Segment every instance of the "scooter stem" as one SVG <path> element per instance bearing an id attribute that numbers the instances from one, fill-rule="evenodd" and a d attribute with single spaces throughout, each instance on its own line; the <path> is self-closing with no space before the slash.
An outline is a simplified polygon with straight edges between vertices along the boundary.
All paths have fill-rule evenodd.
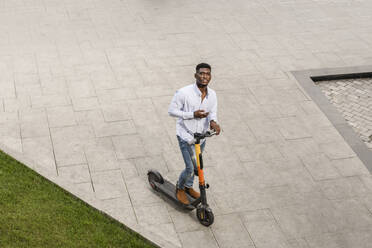
<path id="1" fill-rule="evenodd" d="M 197 166 L 199 181 L 199 185 L 200 185 L 204 186 L 205 184 L 204 176 L 203 172 L 203 168 L 201 166 L 203 162 L 202 159 L 201 152 L 200 143 L 195 143 L 195 151 Z"/>

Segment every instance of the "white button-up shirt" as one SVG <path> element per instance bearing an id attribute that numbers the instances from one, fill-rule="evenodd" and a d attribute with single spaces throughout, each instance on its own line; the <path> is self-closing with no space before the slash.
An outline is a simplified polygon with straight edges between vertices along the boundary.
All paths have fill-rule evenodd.
<path id="1" fill-rule="evenodd" d="M 177 90 L 169 106 L 168 112 L 170 116 L 178 117 L 176 128 L 176 134 L 182 139 L 190 143 L 194 140 L 193 133 L 204 133 L 208 130 L 210 121 L 215 120 L 213 121 L 217 122 L 217 97 L 215 91 L 208 87 L 206 96 L 202 101 L 202 94 L 195 82 L 194 84 L 189 85 Z M 210 113 L 206 118 L 194 118 L 194 112 L 198 110 L 203 110 Z"/>

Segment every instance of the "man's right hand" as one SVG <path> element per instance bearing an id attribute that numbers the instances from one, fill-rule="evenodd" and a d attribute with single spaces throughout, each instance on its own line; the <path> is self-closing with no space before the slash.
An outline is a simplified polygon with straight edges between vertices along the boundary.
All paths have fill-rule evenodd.
<path id="1" fill-rule="evenodd" d="M 204 118 L 208 116 L 209 112 L 205 112 L 204 110 L 198 110 L 194 112 L 194 118 Z"/>

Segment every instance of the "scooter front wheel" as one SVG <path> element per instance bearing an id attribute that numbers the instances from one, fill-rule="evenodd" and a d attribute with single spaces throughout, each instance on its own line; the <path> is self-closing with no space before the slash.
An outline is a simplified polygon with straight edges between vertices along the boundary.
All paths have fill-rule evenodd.
<path id="1" fill-rule="evenodd" d="M 205 226 L 210 226 L 214 221 L 214 216 L 212 211 L 208 206 L 207 208 L 203 207 L 198 207 L 196 213 L 196 215 L 200 223 Z"/>
<path id="2" fill-rule="evenodd" d="M 155 190 L 157 190 L 158 189 L 155 183 L 155 182 L 160 183 L 164 183 L 164 179 L 163 178 L 159 172 L 150 170 L 150 172 L 149 170 L 147 174 L 148 176 L 148 180 L 151 187 Z"/>

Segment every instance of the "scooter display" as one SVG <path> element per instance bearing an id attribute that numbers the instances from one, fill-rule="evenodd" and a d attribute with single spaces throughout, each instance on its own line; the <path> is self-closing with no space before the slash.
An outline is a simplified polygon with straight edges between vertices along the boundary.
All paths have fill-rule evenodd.
<path id="1" fill-rule="evenodd" d="M 195 153 L 196 159 L 196 166 L 195 175 L 197 175 L 199 179 L 200 198 L 194 199 L 191 195 L 187 194 L 188 199 L 190 204 L 186 205 L 178 201 L 176 194 L 176 186 L 168 180 L 164 179 L 158 171 L 154 170 L 149 170 L 147 174 L 149 183 L 152 188 L 157 191 L 163 194 L 176 203 L 181 206 L 185 209 L 190 210 L 196 209 L 196 215 L 200 223 L 205 226 L 210 226 L 214 221 L 214 216 L 212 210 L 209 206 L 207 202 L 206 189 L 209 189 L 209 184 L 206 183 L 204 178 L 203 163 L 202 155 L 201 150 L 201 146 L 200 142 L 204 139 L 212 136 L 217 133 L 208 131 L 205 134 L 195 133 L 194 136 Z"/>

